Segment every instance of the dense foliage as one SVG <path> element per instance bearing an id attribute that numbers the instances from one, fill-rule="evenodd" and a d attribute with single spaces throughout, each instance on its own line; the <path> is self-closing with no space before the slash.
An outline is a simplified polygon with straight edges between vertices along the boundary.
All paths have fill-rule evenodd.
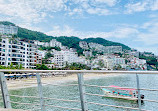
<path id="1" fill-rule="evenodd" d="M 54 67 L 50 68 L 49 68 L 44 64 L 40 65 L 42 64 L 37 64 L 36 67 L 36 69 L 41 70 L 85 70 L 83 69 L 88 70 L 92 69 L 86 65 L 78 63 L 74 63 L 70 64 L 66 64 L 66 66 L 62 68 L 52 68 Z"/>
<path id="2" fill-rule="evenodd" d="M 49 57 L 53 57 L 53 56 L 49 51 L 47 54 L 46 52 L 45 59 L 51 58 Z"/>
<path id="3" fill-rule="evenodd" d="M 62 37 L 57 37 L 56 40 L 62 43 L 62 45 L 66 46 L 70 48 L 74 48 L 77 49 L 77 53 L 80 55 L 83 54 L 83 50 L 79 45 L 79 41 L 80 43 L 81 39 L 77 37 L 72 37 L 60 36 Z"/>
<path id="4" fill-rule="evenodd" d="M 157 59 L 155 57 L 151 57 L 142 56 L 138 57 L 141 59 L 145 59 L 147 62 L 147 64 L 152 65 L 158 65 Z"/>
<path id="5" fill-rule="evenodd" d="M 54 38 L 52 36 L 48 36 L 45 34 L 40 32 L 34 31 L 29 30 L 24 28 L 18 27 L 18 35 L 17 33 L 18 37 L 19 37 L 23 39 L 25 38 L 26 39 L 33 40 L 37 40 L 45 42 L 48 42 L 52 39 Z"/>
<path id="6" fill-rule="evenodd" d="M 44 50 L 51 51 L 53 49 L 58 50 L 56 51 L 61 51 L 61 48 L 59 47 L 42 47 L 42 46 L 38 49 L 40 50 Z"/>
<path id="7" fill-rule="evenodd" d="M 7 66 L 4 66 L 0 65 L 0 69 L 23 69 L 22 64 L 14 66 L 12 63 L 10 65 L 6 67 Z"/>
<path id="8" fill-rule="evenodd" d="M 91 68 L 84 64 L 77 63 L 73 63 L 69 65 L 67 64 L 65 68 L 63 69 L 70 70 L 84 70 L 82 69 L 90 70 Z"/>
<path id="9" fill-rule="evenodd" d="M 7 21 L 0 21 L 0 24 L 6 25 L 10 25 L 15 26 L 15 24 Z"/>

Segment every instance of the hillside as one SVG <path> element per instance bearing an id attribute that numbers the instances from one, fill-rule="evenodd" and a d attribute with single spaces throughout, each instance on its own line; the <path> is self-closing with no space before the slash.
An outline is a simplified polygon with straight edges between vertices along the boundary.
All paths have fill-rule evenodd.
<path id="1" fill-rule="evenodd" d="M 100 44 L 104 46 L 112 46 L 110 45 L 117 46 L 122 46 L 123 49 L 130 50 L 131 48 L 123 44 L 119 43 L 106 40 L 102 38 L 87 38 L 82 40 L 85 41 L 89 43 L 91 42 Z"/>
<path id="2" fill-rule="evenodd" d="M 52 39 L 55 39 L 60 42 L 65 46 L 68 46 L 70 48 L 76 48 L 78 52 L 81 52 L 82 50 L 79 46 L 79 42 L 81 41 L 85 41 L 89 43 L 92 42 L 100 44 L 106 46 L 112 46 L 110 45 L 118 46 L 122 46 L 123 49 L 128 50 L 131 48 L 123 44 L 119 43 L 106 40 L 102 38 L 91 38 L 81 39 L 77 37 L 69 37 L 63 36 L 57 37 L 49 36 L 41 32 L 40 32 L 29 30 L 25 28 L 18 27 L 18 33 L 17 35 L 18 37 L 23 39 L 23 38 L 31 40 L 38 40 L 44 42 L 48 42 Z M 0 22 L 0 24 L 9 25 L 14 25 L 14 26 L 16 25 L 10 22 L 4 21 L 2 22 Z"/>

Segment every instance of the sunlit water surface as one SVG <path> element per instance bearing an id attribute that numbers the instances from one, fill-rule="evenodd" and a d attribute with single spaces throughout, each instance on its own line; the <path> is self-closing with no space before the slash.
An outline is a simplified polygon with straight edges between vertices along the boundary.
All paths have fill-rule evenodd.
<path id="1" fill-rule="evenodd" d="M 62 99 L 79 100 L 79 97 L 78 86 L 56 86 L 48 85 L 43 87 L 44 95 L 44 97 L 55 98 Z M 103 77 L 99 79 L 95 79 L 87 80 L 84 82 L 87 84 L 105 86 L 114 85 L 124 87 L 135 87 L 136 89 L 136 75 L 118 75 L 120 76 L 107 77 Z M 95 96 L 91 96 L 87 95 L 86 98 L 88 102 L 94 102 L 103 104 L 116 105 L 129 107 L 133 107 L 137 108 L 138 107 L 137 103 L 132 101 L 119 99 L 101 97 Z M 11 97 L 11 101 L 13 101 L 23 103 L 32 103 L 32 105 L 25 105 L 13 104 L 12 102 L 12 107 L 18 109 L 28 109 L 32 110 L 39 111 L 39 106 L 33 105 L 34 104 L 39 104 L 39 100 L 34 98 L 35 99 L 29 98 L 25 98 Z M 140 86 L 141 88 L 145 88 L 158 89 L 158 75 L 139 75 L 140 81 Z M 29 88 L 14 90 L 10 90 L 9 93 L 11 94 L 25 96 L 38 96 L 38 89 L 35 87 L 31 88 Z M 74 102 L 64 102 L 53 100 L 45 100 L 45 104 L 58 106 L 74 108 L 80 108 L 80 103 Z M 130 110 L 118 108 L 104 106 L 100 106 L 89 104 L 88 105 L 88 109 L 94 111 L 130 111 Z M 146 99 L 158 100 L 158 92 L 154 91 L 141 91 L 141 94 L 144 94 Z M 141 108 L 154 111 L 157 111 L 158 107 L 158 103 L 149 102 L 145 101 Z M 100 94 L 103 95 L 103 93 L 101 89 L 96 87 L 86 87 L 86 93 Z M 62 109 L 50 107 L 46 106 L 46 111 L 70 111 L 67 109 Z M 69 83 L 61 83 L 64 84 L 77 84 L 77 82 L 71 82 Z M 0 105 L 1 105 L 2 108 L 2 102 Z"/>

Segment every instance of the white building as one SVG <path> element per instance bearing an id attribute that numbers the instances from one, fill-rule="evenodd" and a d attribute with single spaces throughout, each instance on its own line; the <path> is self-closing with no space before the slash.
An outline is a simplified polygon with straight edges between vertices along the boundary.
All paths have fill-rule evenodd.
<path id="1" fill-rule="evenodd" d="M 43 44 L 44 47 L 49 47 L 50 46 L 49 42 L 44 42 L 44 46 Z"/>
<path id="2" fill-rule="evenodd" d="M 85 56 L 86 57 L 91 57 L 92 55 L 92 51 L 83 51 L 83 53 Z"/>
<path id="3" fill-rule="evenodd" d="M 126 64 L 125 63 L 125 59 L 123 58 L 108 54 L 106 55 L 98 56 L 98 58 L 92 61 L 94 62 L 92 62 L 95 66 L 96 62 L 98 65 L 99 61 L 103 61 L 104 65 L 104 68 L 108 70 L 111 70 L 115 67 L 113 66 L 121 65 L 123 69 L 124 67 L 125 69 Z M 95 65 L 94 63 L 95 61 Z"/>
<path id="4" fill-rule="evenodd" d="M 0 24 L 0 34 L 3 34 L 1 35 L 6 34 L 17 34 L 18 30 L 18 27 L 10 25 L 6 25 Z"/>
<path id="5" fill-rule="evenodd" d="M 68 63 L 68 64 L 76 62 L 76 63 L 79 62 L 80 62 L 80 60 L 76 52 L 71 51 L 68 50 L 64 51 L 58 51 L 55 53 L 54 54 L 54 60 L 51 61 L 58 65 L 59 68 L 65 67 L 66 63 Z"/>
<path id="6" fill-rule="evenodd" d="M 143 69 L 143 70 L 147 68 L 146 60 L 137 58 L 136 57 L 130 58 L 127 60 L 130 61 L 126 64 L 132 68 L 139 68 Z"/>
<path id="7" fill-rule="evenodd" d="M 18 65 L 23 64 L 21 65 L 25 68 L 34 68 L 37 61 L 36 60 L 36 48 L 37 50 L 35 43 L 34 45 L 31 41 L 25 40 L 21 40 L 16 38 L 12 38 L 12 36 L 8 36 L 5 35 L 1 36 L 0 49 L 0 65 L 8 66 L 9 65 L 12 63 L 14 65 Z"/>
<path id="8" fill-rule="evenodd" d="M 113 59 L 114 59 L 114 66 L 120 65 L 122 69 L 123 67 L 125 69 L 126 68 L 125 59 L 126 58 L 123 58 L 115 56 Z"/>
<path id="9" fill-rule="evenodd" d="M 104 50 L 104 53 L 122 53 L 122 46 L 106 46 Z"/>
<path id="10" fill-rule="evenodd" d="M 91 42 L 90 44 L 89 42 L 89 47 L 92 49 L 94 49 L 98 51 L 103 52 L 105 48 L 105 46 L 95 43 Z"/>
<path id="11" fill-rule="evenodd" d="M 81 41 L 80 40 L 79 45 L 82 49 L 88 49 L 89 47 L 88 48 L 88 43 L 85 41 Z"/>
<path id="12" fill-rule="evenodd" d="M 43 47 L 44 43 L 45 42 L 41 42 L 37 40 L 36 41 L 35 39 L 34 44 L 38 45 L 42 45 Z"/>
<path id="13" fill-rule="evenodd" d="M 56 39 L 52 39 L 49 44 L 50 47 L 60 47 L 60 49 L 62 45 L 61 42 L 56 41 Z"/>
<path id="14" fill-rule="evenodd" d="M 136 57 L 139 57 L 139 52 L 135 49 L 130 50 L 128 51 L 129 55 L 132 55 Z"/>
<path id="15" fill-rule="evenodd" d="M 37 45 L 42 45 L 44 47 L 60 47 L 61 48 L 62 46 L 61 42 L 56 41 L 56 39 L 53 39 L 49 42 L 41 42 L 36 40 L 33 42 Z"/>
<path id="16" fill-rule="evenodd" d="M 47 51 L 42 50 L 41 52 L 41 50 L 37 50 L 37 53 L 41 55 L 42 57 L 43 58 L 44 58 L 47 52 Z"/>

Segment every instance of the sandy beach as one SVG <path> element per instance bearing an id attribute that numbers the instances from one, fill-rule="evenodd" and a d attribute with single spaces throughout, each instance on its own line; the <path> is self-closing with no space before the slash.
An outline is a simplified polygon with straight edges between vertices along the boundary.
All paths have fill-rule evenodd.
<path id="1" fill-rule="evenodd" d="M 42 81 L 43 85 L 48 84 L 53 84 L 53 85 L 65 83 L 70 82 L 76 81 L 78 80 L 77 75 L 78 74 L 71 74 L 70 76 L 70 74 L 66 76 L 59 75 L 61 76 L 55 76 L 41 77 L 41 83 Z M 37 87 L 37 80 L 35 76 L 34 78 L 20 79 L 15 80 L 11 80 L 7 81 L 8 90 L 11 90 L 24 88 L 33 87 Z M 115 75 L 117 74 L 84 74 L 84 80 L 97 79 L 105 77 L 108 77 L 119 76 L 119 74 Z"/>

